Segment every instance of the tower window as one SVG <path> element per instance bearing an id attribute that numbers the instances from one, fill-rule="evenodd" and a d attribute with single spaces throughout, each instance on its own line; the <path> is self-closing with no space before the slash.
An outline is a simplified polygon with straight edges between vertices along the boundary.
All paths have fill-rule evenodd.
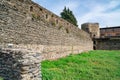
<path id="1" fill-rule="evenodd" d="M 94 33 L 93 37 L 95 38 L 96 36 Z"/>
<path id="2" fill-rule="evenodd" d="M 93 41 L 94 44 L 96 44 L 96 41 Z"/>

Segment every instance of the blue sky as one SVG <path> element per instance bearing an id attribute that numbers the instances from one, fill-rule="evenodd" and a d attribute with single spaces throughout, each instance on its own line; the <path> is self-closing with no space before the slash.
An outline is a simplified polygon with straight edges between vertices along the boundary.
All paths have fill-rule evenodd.
<path id="1" fill-rule="evenodd" d="M 98 22 L 100 25 L 100 27 L 107 27 L 120 26 L 120 0 L 32 0 L 35 2 L 39 4 L 47 9 L 51 11 L 59 16 L 60 16 L 60 11 L 61 13 L 64 8 L 64 6 L 71 8 L 69 9 L 72 10 L 78 22 L 79 27 L 81 27 L 81 24 L 88 22 L 93 22 L 91 23 Z"/>

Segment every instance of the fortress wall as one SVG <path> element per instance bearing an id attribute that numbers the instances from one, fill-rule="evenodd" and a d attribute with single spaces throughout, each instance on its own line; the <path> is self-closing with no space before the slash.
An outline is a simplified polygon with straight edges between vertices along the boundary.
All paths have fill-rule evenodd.
<path id="1" fill-rule="evenodd" d="M 78 46 L 71 46 L 57 45 L 44 45 L 34 44 L 30 44 L 24 45 L 26 44 L 21 44 L 15 45 L 17 44 L 12 44 L 12 46 L 10 48 L 13 49 L 29 50 L 30 50 L 34 52 L 39 53 L 40 53 L 42 57 L 42 60 L 45 60 L 56 59 L 64 57 L 70 54 L 75 54 L 80 53 L 84 51 L 87 51 L 92 49 L 91 46 L 89 46 L 83 47 L 86 45 Z M 2 46 L 0 47 L 9 48 L 9 47 L 10 44 L 2 44 Z"/>
<path id="2" fill-rule="evenodd" d="M 1 50 L 0 51 L 0 77 L 1 77 L 5 80 L 42 80 L 41 71 L 40 69 L 41 55 L 38 53 L 33 52 L 29 50 L 13 49 L 3 49 Z"/>
<path id="3" fill-rule="evenodd" d="M 96 39 L 94 40 L 95 44 L 94 45 L 95 49 L 100 50 L 120 50 L 120 37 L 112 37 L 108 38 L 102 38 Z"/>
<path id="4" fill-rule="evenodd" d="M 79 53 L 84 51 L 88 51 L 93 49 L 93 43 L 89 35 L 89 34 L 84 31 L 81 30 L 75 26 L 66 21 L 49 11 L 35 3 L 29 0 L 0 0 L 0 51 L 2 47 L 3 48 L 9 48 L 9 50 L 1 51 L 0 52 L 0 65 L 1 70 L 0 73 L 0 77 L 1 77 L 7 80 L 41 80 L 39 64 L 41 60 L 54 59 L 60 58 L 68 55 L 72 53 L 72 54 Z"/>
<path id="5" fill-rule="evenodd" d="M 44 8 L 33 2 L 29 0 L 3 0 L 0 4 L 0 43 L 3 44 L 7 44 L 11 43 L 17 45 L 23 44 L 25 46 L 21 46 L 24 47 L 27 45 L 31 45 L 32 49 L 35 50 L 36 50 L 36 48 L 32 46 L 35 44 L 38 46 L 40 45 L 44 46 L 44 50 L 42 52 L 44 55 L 44 52 L 50 54 L 48 57 L 52 54 L 57 55 L 58 55 L 57 53 L 62 56 L 63 51 L 68 51 L 72 52 L 71 51 L 71 47 L 73 47 L 75 46 L 72 51 L 78 52 L 92 50 L 93 46 L 93 44 L 89 34 L 75 26 L 71 24 L 65 20 L 61 18 Z M 48 59 L 47 57 L 44 59 Z M 71 54 L 69 52 L 67 53 Z M 53 51 L 52 53 L 50 52 Z M 41 47 L 38 49 L 40 49 Z M 61 48 L 62 46 L 62 50 Z M 54 58 L 56 58 L 55 56 Z M 67 50 L 66 50 L 67 47 Z M 54 51 L 55 50 L 57 51 Z"/>

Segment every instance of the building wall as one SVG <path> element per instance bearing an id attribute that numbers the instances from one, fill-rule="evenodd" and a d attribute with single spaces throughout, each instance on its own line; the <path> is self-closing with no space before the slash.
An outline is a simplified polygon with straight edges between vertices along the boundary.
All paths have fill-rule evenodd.
<path id="1" fill-rule="evenodd" d="M 93 48 L 99 50 L 120 50 L 120 27 L 108 27 L 106 28 L 101 28 L 100 31 L 100 38 L 94 39 L 93 42 L 94 40 L 93 44 L 94 44 Z"/>
<path id="2" fill-rule="evenodd" d="M 97 23 L 85 23 L 81 25 L 82 29 L 83 30 L 89 33 L 92 39 L 93 38 L 99 38 L 100 36 L 99 24 Z"/>
<path id="3" fill-rule="evenodd" d="M 102 28 L 100 29 L 100 33 L 101 37 L 105 37 L 116 36 L 120 36 L 120 26 L 118 27 L 114 27 Z"/>
<path id="4" fill-rule="evenodd" d="M 95 39 L 94 42 L 94 49 L 101 50 L 120 50 L 120 37 L 112 37 L 108 38 L 103 38 Z"/>

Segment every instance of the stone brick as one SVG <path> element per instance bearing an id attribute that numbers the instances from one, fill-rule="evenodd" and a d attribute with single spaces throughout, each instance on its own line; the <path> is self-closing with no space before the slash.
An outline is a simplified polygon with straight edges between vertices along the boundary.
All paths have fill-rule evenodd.
<path id="1" fill-rule="evenodd" d="M 36 62 L 33 60 L 37 60 L 33 58 L 36 58 L 34 55 L 32 59 L 31 57 L 31 63 L 29 63 L 29 59 L 27 58 L 22 58 L 26 53 L 29 53 L 28 57 L 29 55 L 29 57 L 32 56 L 29 52 L 32 52 L 28 50 L 27 52 L 22 52 L 22 50 L 17 50 L 13 49 L 15 50 L 9 49 L 5 49 L 1 51 L 0 54 L 0 76 L 5 80 L 36 80 L 40 79 L 41 80 L 40 73 L 41 73 L 40 70 L 39 66 L 40 66 L 41 59 L 40 58 L 38 63 L 34 63 Z M 27 62 L 26 64 L 22 61 L 27 61 Z M 35 52 L 34 54 L 36 54 Z M 41 56 L 40 54 L 39 56 Z M 18 58 L 19 56 L 20 58 Z M 32 77 L 34 78 L 31 78 Z"/>

